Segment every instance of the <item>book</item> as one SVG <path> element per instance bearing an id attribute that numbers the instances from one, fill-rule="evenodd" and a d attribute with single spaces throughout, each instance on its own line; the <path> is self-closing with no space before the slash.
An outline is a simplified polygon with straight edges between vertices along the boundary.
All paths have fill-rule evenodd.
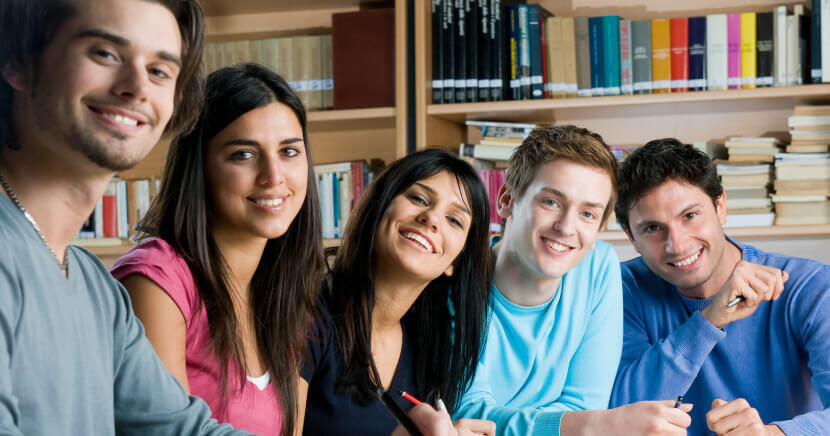
<path id="1" fill-rule="evenodd" d="M 493 48 L 490 44 L 491 20 L 490 16 L 491 12 L 491 0 L 477 0 L 477 5 L 479 13 L 478 18 L 477 65 L 477 76 L 478 92 L 477 101 L 491 101 L 490 84 L 492 73 L 491 69 L 492 65 L 491 56 Z"/>
<path id="2" fill-rule="evenodd" d="M 787 47 L 786 51 L 787 57 L 787 79 L 786 84 L 789 86 L 797 85 L 799 72 L 798 69 L 798 41 L 799 26 L 798 16 L 794 15 L 787 16 Z"/>
<path id="3" fill-rule="evenodd" d="M 786 152 L 797 153 L 806 153 L 825 152 L 830 151 L 830 144 L 813 144 L 805 145 L 791 144 L 786 147 Z"/>
<path id="4" fill-rule="evenodd" d="M 334 88 L 333 73 L 332 42 L 332 38 L 330 34 L 320 36 L 321 56 L 321 74 L 322 78 L 321 89 L 321 109 L 333 109 L 333 92 Z"/>
<path id="5" fill-rule="evenodd" d="M 532 98 L 531 91 L 532 72 L 531 71 L 531 55 L 530 44 L 531 40 L 530 35 L 530 30 L 529 5 L 522 4 L 517 6 L 518 10 L 518 19 L 519 39 L 518 43 L 519 53 L 518 59 L 519 73 L 519 84 L 521 91 L 521 99 L 527 99 Z"/>
<path id="6" fill-rule="evenodd" d="M 798 84 L 807 84 L 812 83 L 810 75 L 811 35 L 811 17 L 805 13 L 803 5 L 795 5 L 795 8 L 801 12 L 798 17 L 798 53 L 796 61 L 796 66 L 799 71 L 797 75 Z"/>
<path id="7" fill-rule="evenodd" d="M 530 64 L 530 98 L 537 99 L 544 98 L 544 87 L 545 81 L 543 75 L 543 52 L 541 42 L 542 27 L 544 20 L 551 16 L 552 14 L 537 4 L 530 4 L 526 6 L 528 15 L 528 53 Z"/>
<path id="8" fill-rule="evenodd" d="M 432 80 L 431 84 L 432 92 L 432 104 L 438 104 L 443 103 L 443 32 L 441 26 L 443 14 L 442 0 L 432 0 L 431 7 L 432 30 L 431 34 L 432 38 Z"/>
<path id="9" fill-rule="evenodd" d="M 726 207 L 728 211 L 731 208 L 737 209 L 746 208 L 758 208 L 769 207 L 772 203 L 770 197 L 760 198 L 756 198 L 738 199 L 730 198 L 727 193 L 726 200 Z"/>
<path id="10" fill-rule="evenodd" d="M 706 16 L 706 71 L 707 89 L 712 90 L 727 90 L 728 66 L 727 37 L 727 17 L 724 13 Z"/>
<path id="11" fill-rule="evenodd" d="M 497 145 L 493 146 L 487 145 L 470 144 L 462 143 L 459 148 L 458 156 L 472 157 L 478 159 L 501 161 L 508 161 L 515 150 L 515 147 L 509 147 Z"/>
<path id="12" fill-rule="evenodd" d="M 830 130 L 790 130 L 790 136 L 793 141 L 809 140 L 814 141 L 820 141 L 825 142 L 830 141 Z"/>
<path id="13" fill-rule="evenodd" d="M 574 17 L 574 39 L 576 60 L 577 82 L 577 95 L 580 97 L 588 97 L 592 96 L 592 83 L 591 60 L 589 26 L 588 17 Z"/>
<path id="14" fill-rule="evenodd" d="M 576 97 L 578 92 L 578 85 L 577 76 L 578 78 L 575 38 L 575 32 L 574 28 L 575 24 L 573 17 L 564 17 L 562 20 L 562 45 L 563 59 L 565 78 L 565 97 Z"/>
<path id="15" fill-rule="evenodd" d="M 779 146 L 783 144 L 780 139 L 773 137 L 732 137 L 725 141 L 725 145 L 727 148 L 750 147 L 768 147 Z"/>
<path id="16" fill-rule="evenodd" d="M 793 116 L 830 116 L 830 105 L 798 105 L 793 107 Z"/>
<path id="17" fill-rule="evenodd" d="M 830 115 L 826 115 L 822 116 L 789 116 L 787 120 L 789 128 L 794 128 L 798 130 L 821 130 L 830 129 Z"/>
<path id="18" fill-rule="evenodd" d="M 812 6 L 810 37 L 810 75 L 811 83 L 822 83 L 822 62 L 821 58 L 822 52 L 822 28 L 821 23 L 822 17 L 821 8 L 822 0 L 812 0 L 811 4 Z"/>
<path id="19" fill-rule="evenodd" d="M 728 65 L 728 76 L 727 81 L 728 89 L 741 89 L 742 77 L 741 26 L 741 16 L 738 14 L 729 14 L 727 17 L 727 43 Z"/>
<path id="20" fill-rule="evenodd" d="M 467 91 L 466 87 L 468 54 L 467 49 L 467 20 L 466 13 L 468 0 L 454 0 L 454 22 L 453 26 L 454 42 L 454 59 L 455 63 L 454 86 L 454 103 L 462 103 L 467 101 Z"/>
<path id="21" fill-rule="evenodd" d="M 632 52 L 633 86 L 633 90 L 635 94 L 640 94 L 651 93 L 652 89 L 652 69 L 651 30 L 651 20 L 640 20 L 632 22 L 631 26 Z"/>
<path id="22" fill-rule="evenodd" d="M 775 168 L 775 179 L 784 181 L 805 180 L 811 180 L 830 179 L 830 165 L 797 166 L 777 166 Z"/>
<path id="23" fill-rule="evenodd" d="M 520 100 L 523 98 L 521 84 L 521 67 L 520 63 L 521 51 L 520 42 L 521 38 L 520 29 L 519 5 L 511 5 L 506 7 L 507 26 L 507 40 L 508 66 L 509 75 L 505 75 L 509 80 L 509 94 L 513 100 Z"/>
<path id="24" fill-rule="evenodd" d="M 633 77 L 632 54 L 631 20 L 619 20 L 619 40 L 620 46 L 619 50 L 620 56 L 620 90 L 622 95 L 629 95 L 633 94 Z"/>
<path id="25" fill-rule="evenodd" d="M 591 84 L 591 96 L 601 96 L 605 94 L 604 83 L 605 85 L 604 76 L 605 69 L 602 63 L 604 59 L 603 52 L 604 43 L 603 42 L 603 28 L 602 17 L 592 17 L 588 19 L 589 33 L 590 64 Z"/>
<path id="26" fill-rule="evenodd" d="M 490 59 L 490 101 L 500 101 L 506 98 L 504 90 L 507 85 L 507 78 L 508 70 L 505 69 L 505 59 L 508 55 L 506 49 L 505 17 L 502 5 L 501 0 L 490 0 L 490 34 L 489 32 L 490 43 L 489 47 L 492 52 Z"/>
<path id="27" fill-rule="evenodd" d="M 765 87 L 772 86 L 774 82 L 773 77 L 773 71 L 775 64 L 774 52 L 773 17 L 773 12 L 756 13 L 756 70 L 757 76 L 756 81 L 756 85 L 760 87 Z"/>
<path id="28" fill-rule="evenodd" d="M 757 73 L 757 50 L 756 41 L 757 37 L 756 30 L 756 13 L 752 12 L 740 13 L 741 39 L 741 88 L 754 88 L 758 85 L 756 83 Z"/>
<path id="29" fill-rule="evenodd" d="M 565 64 L 564 59 L 565 57 L 563 43 L 564 45 L 562 25 L 563 18 L 554 16 L 547 19 L 544 26 L 546 33 L 547 42 L 546 53 L 546 58 L 548 77 L 546 85 L 546 92 L 553 98 L 561 98 L 565 96 Z"/>
<path id="30" fill-rule="evenodd" d="M 723 142 L 707 141 L 696 141 L 692 143 L 694 148 L 703 152 L 707 154 L 710 158 L 715 159 L 719 159 L 726 158 L 727 154 L 727 150 Z"/>
<path id="31" fill-rule="evenodd" d="M 671 53 L 671 92 L 684 92 L 688 91 L 689 68 L 689 25 L 688 18 L 683 17 L 681 18 L 670 18 L 670 25 Z"/>
<path id="32" fill-rule="evenodd" d="M 817 41 L 820 45 L 821 55 L 821 82 L 824 83 L 830 82 L 830 0 L 820 0 L 820 8 L 816 10 L 820 12 L 820 22 L 819 24 L 820 30 L 819 34 L 820 36 Z"/>
<path id="33" fill-rule="evenodd" d="M 688 32 L 689 46 L 688 50 L 689 64 L 689 89 L 693 91 L 701 91 L 707 89 L 706 66 L 706 17 L 690 17 L 688 20 Z"/>
<path id="34" fill-rule="evenodd" d="M 671 90 L 671 47 L 670 24 L 669 19 L 652 19 L 652 89 L 654 93 L 669 93 Z"/>
<path id="35" fill-rule="evenodd" d="M 479 101 L 479 72 L 478 67 L 481 54 L 478 47 L 479 37 L 480 12 L 479 1 L 486 1 L 484 0 L 464 0 L 465 16 L 465 30 L 466 42 L 465 46 L 466 60 L 466 81 L 465 86 L 467 102 L 475 102 Z"/>
<path id="36" fill-rule="evenodd" d="M 775 6 L 773 13 L 773 80 L 775 86 L 786 86 L 787 78 L 787 6 L 786 5 Z"/>
<path id="37" fill-rule="evenodd" d="M 773 225 L 775 214 L 771 212 L 746 214 L 732 214 L 727 207 L 727 218 L 726 223 L 722 226 L 725 228 L 750 227 L 764 227 Z"/>
<path id="38" fill-rule="evenodd" d="M 442 70 L 443 84 L 442 88 L 443 92 L 442 103 L 455 103 L 455 79 L 456 75 L 455 56 L 456 47 L 455 40 L 455 9 L 454 0 L 442 0 L 441 31 L 442 32 L 443 50 L 440 55 L 442 58 Z"/>
<path id="39" fill-rule="evenodd" d="M 826 198 L 822 200 L 808 201 L 783 201 L 775 203 L 776 212 L 778 217 L 822 217 L 825 219 L 830 219 L 830 202 Z"/>
<path id="40" fill-rule="evenodd" d="M 821 195 L 830 196 L 830 179 L 820 179 L 816 180 L 774 180 L 774 190 L 777 195 Z"/>
<path id="41" fill-rule="evenodd" d="M 604 95 L 620 95 L 621 91 L 620 87 L 621 83 L 620 34 L 619 26 L 620 16 L 602 16 L 602 58 L 601 63 L 603 70 L 603 89 Z"/>

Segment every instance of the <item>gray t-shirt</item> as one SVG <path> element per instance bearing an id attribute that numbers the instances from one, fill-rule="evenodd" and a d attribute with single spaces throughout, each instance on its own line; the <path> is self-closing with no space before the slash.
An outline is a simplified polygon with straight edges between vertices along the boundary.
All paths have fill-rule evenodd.
<path id="1" fill-rule="evenodd" d="M 218 425 L 203 400 L 187 395 L 180 384 L 169 374 L 145 337 L 143 327 L 133 313 L 127 292 L 108 272 L 96 257 L 84 249 L 70 245 L 68 277 L 64 277 L 51 253 L 19 210 L 4 196 L 0 194 L 0 434 L 51 435 L 65 434 L 80 435 L 136 434 L 160 435 L 227 434 L 235 432 L 229 425 Z"/>

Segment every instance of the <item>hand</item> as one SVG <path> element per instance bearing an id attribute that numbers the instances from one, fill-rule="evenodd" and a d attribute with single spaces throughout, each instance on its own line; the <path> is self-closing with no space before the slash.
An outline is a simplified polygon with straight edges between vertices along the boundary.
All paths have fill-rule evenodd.
<path id="1" fill-rule="evenodd" d="M 780 295 L 789 276 L 787 273 L 777 268 L 753 263 L 741 260 L 736 266 L 729 278 L 712 300 L 700 313 L 717 328 L 722 328 L 729 323 L 746 318 L 751 315 L 762 301 L 776 300 Z M 727 307 L 729 303 L 739 296 L 743 297 L 743 301 L 731 307 Z"/>
<path id="2" fill-rule="evenodd" d="M 686 435 L 686 429 L 691 423 L 691 418 L 687 413 L 692 410 L 693 405 L 688 403 L 681 404 L 678 408 L 674 408 L 674 400 L 666 401 L 647 401 L 635 403 L 608 410 L 596 410 L 565 413 L 562 418 L 560 435 L 587 435 L 630 434 L 654 436 L 659 435 Z"/>
<path id="3" fill-rule="evenodd" d="M 438 411 L 426 403 L 422 403 L 413 407 L 408 414 L 412 420 L 424 436 L 458 436 L 458 433 L 454 427 L 449 414 L 445 412 Z M 399 424 L 389 436 L 406 436 L 410 434 Z"/>
<path id="4" fill-rule="evenodd" d="M 728 403 L 721 399 L 715 399 L 712 404 L 712 408 L 706 415 L 707 424 L 708 428 L 720 436 L 728 433 L 730 436 L 749 435 L 785 435 L 777 425 L 764 425 L 756 409 L 752 408 L 745 399 L 740 398 Z"/>
<path id="5" fill-rule="evenodd" d="M 474 436 L 478 435 L 495 436 L 496 430 L 496 424 L 493 422 L 488 420 L 470 419 L 458 419 L 453 424 L 458 433 L 459 436 Z"/>

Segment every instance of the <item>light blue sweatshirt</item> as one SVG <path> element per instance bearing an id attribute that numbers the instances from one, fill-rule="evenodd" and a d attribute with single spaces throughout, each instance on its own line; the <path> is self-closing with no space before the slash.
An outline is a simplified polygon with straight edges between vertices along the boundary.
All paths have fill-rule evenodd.
<path id="1" fill-rule="evenodd" d="M 464 417 L 493 420 L 497 426 L 497 435 L 558 435 L 561 418 L 564 412 L 591 409 L 603 409 L 607 406 L 622 347 L 622 298 L 619 260 L 612 246 L 597 240 L 596 249 L 589 251 L 580 263 L 564 275 L 555 294 L 549 301 L 539 306 L 527 307 L 511 303 L 493 285 L 485 349 L 471 387 L 464 396 L 455 418 Z"/>

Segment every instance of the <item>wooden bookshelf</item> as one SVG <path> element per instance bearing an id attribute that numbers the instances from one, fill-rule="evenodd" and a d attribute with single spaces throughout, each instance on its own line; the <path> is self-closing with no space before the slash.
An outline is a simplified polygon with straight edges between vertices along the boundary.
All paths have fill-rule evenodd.
<path id="1" fill-rule="evenodd" d="M 801 237 L 830 234 L 830 225 L 799 225 L 795 226 L 772 226 L 750 227 L 739 227 L 725 228 L 724 231 L 730 236 L 739 238 L 743 237 L 757 239 L 772 238 L 781 239 L 779 238 Z M 598 238 L 607 242 L 627 241 L 627 237 L 623 231 L 604 231 L 600 233 Z"/>

